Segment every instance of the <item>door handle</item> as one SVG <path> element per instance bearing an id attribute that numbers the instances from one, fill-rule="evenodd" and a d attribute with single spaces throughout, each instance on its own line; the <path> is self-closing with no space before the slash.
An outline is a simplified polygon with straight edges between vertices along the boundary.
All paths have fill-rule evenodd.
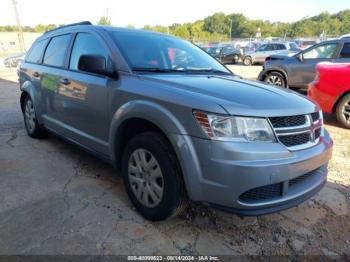
<path id="1" fill-rule="evenodd" d="M 69 85 L 70 83 L 70 81 L 66 78 L 62 79 L 60 79 L 60 83 L 64 85 Z"/>
<path id="2" fill-rule="evenodd" d="M 37 72 L 33 72 L 32 76 L 36 78 L 40 77 L 40 74 Z"/>

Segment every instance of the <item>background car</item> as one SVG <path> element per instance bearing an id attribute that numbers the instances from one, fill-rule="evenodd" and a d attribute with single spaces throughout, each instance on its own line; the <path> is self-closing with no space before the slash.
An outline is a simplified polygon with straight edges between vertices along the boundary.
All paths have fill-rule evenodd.
<path id="1" fill-rule="evenodd" d="M 248 66 L 250 65 L 259 63 L 262 64 L 264 63 L 266 58 L 274 54 L 277 54 L 283 51 L 286 51 L 296 53 L 300 51 L 296 43 L 292 42 L 270 42 L 272 43 L 267 43 L 262 45 L 254 51 L 249 51 L 245 53 L 243 60 L 243 64 Z"/>
<path id="2" fill-rule="evenodd" d="M 315 80 L 309 84 L 308 92 L 308 96 L 315 100 L 321 107 L 324 112 L 329 113 L 335 113 L 338 120 L 343 126 L 350 129 L 350 64 L 319 63 L 316 68 L 317 72 Z"/>
<path id="3" fill-rule="evenodd" d="M 343 38 L 341 39 L 331 40 L 320 43 L 298 53 L 290 57 L 279 55 L 273 55 L 267 58 L 262 70 L 258 76 L 258 80 L 267 82 L 268 83 L 284 87 L 296 89 L 307 89 L 309 83 L 313 81 L 316 74 L 316 70 L 315 68 L 318 63 L 327 61 L 329 62 L 346 63 L 350 62 L 350 38 Z"/>
<path id="4" fill-rule="evenodd" d="M 204 50 L 212 56 L 219 60 L 222 63 L 237 63 L 241 58 L 242 57 L 240 49 L 232 47 L 231 45 L 226 45 L 222 46 L 214 46 L 208 47 Z"/>
<path id="5" fill-rule="evenodd" d="M 22 53 L 18 54 L 5 58 L 3 62 L 6 67 L 17 67 L 19 63 L 21 63 L 24 59 L 25 53 Z"/>

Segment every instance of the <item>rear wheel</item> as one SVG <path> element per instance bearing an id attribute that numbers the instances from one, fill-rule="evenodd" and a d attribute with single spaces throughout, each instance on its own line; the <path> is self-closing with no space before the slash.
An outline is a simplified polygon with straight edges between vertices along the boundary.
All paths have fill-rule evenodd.
<path id="1" fill-rule="evenodd" d="M 286 82 L 284 77 L 281 73 L 277 72 L 272 72 L 267 74 L 264 80 L 264 82 L 274 85 L 282 87 L 286 87 Z"/>
<path id="2" fill-rule="evenodd" d="M 23 112 L 25 127 L 28 135 L 33 138 L 42 138 L 46 136 L 47 132 L 40 127 L 36 117 L 36 114 L 34 106 L 32 99 L 28 96 L 24 99 L 23 106 Z"/>
<path id="3" fill-rule="evenodd" d="M 345 127 L 350 129 L 350 94 L 347 94 L 340 100 L 336 108 L 336 116 L 338 121 Z"/>
<path id="4" fill-rule="evenodd" d="M 245 57 L 243 60 L 243 64 L 246 66 L 251 66 L 252 64 L 252 58 L 250 57 Z"/>
<path id="5" fill-rule="evenodd" d="M 172 216 L 179 214 L 187 205 L 187 201 L 185 189 L 180 168 L 171 146 L 164 137 L 160 134 L 152 132 L 148 132 L 137 135 L 129 141 L 123 153 L 122 170 L 125 188 L 131 201 L 139 213 L 147 219 L 155 221 L 163 220 Z"/>

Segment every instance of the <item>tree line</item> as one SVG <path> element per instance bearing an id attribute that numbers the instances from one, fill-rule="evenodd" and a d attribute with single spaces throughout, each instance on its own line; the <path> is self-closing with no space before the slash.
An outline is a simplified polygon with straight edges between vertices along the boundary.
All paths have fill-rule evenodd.
<path id="1" fill-rule="evenodd" d="M 250 19 L 241 14 L 232 14 L 226 15 L 223 13 L 216 13 L 201 20 L 192 23 L 174 24 L 168 27 L 159 25 L 153 26 L 147 25 L 142 28 L 148 30 L 175 35 L 182 38 L 196 40 L 226 40 L 230 38 L 246 38 L 255 37 L 258 30 L 263 38 L 270 37 L 310 37 L 329 36 L 337 36 L 350 33 L 350 9 L 347 9 L 334 14 L 325 12 L 312 17 L 307 17 L 295 22 L 290 23 L 282 22 L 271 22 L 268 20 Z M 61 25 L 50 24 L 46 25 L 40 24 L 34 27 L 25 26 L 21 29 L 25 32 L 44 32 Z M 18 31 L 16 26 L 6 25 L 8 26 L 0 26 L 0 31 L 7 31 L 5 32 Z M 97 23 L 103 25 L 111 25 L 111 21 L 103 15 Z M 128 25 L 128 27 L 133 28 L 133 25 Z"/>

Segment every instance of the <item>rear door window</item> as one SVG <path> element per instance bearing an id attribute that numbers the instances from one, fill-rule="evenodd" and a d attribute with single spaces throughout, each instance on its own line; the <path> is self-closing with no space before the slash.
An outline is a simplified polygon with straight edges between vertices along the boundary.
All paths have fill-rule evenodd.
<path id="1" fill-rule="evenodd" d="M 51 66 L 59 67 L 63 67 L 68 47 L 69 47 L 70 42 L 71 38 L 71 34 L 68 34 L 59 36 L 52 38 L 46 50 L 44 57 L 43 64 Z"/>
<path id="2" fill-rule="evenodd" d="M 48 39 L 46 39 L 35 43 L 30 51 L 26 57 L 25 61 L 30 63 L 34 63 L 38 64 L 41 63 L 41 60 L 43 53 L 48 41 Z"/>
<path id="3" fill-rule="evenodd" d="M 340 58 L 350 58 L 350 43 L 345 43 L 340 53 Z"/>

